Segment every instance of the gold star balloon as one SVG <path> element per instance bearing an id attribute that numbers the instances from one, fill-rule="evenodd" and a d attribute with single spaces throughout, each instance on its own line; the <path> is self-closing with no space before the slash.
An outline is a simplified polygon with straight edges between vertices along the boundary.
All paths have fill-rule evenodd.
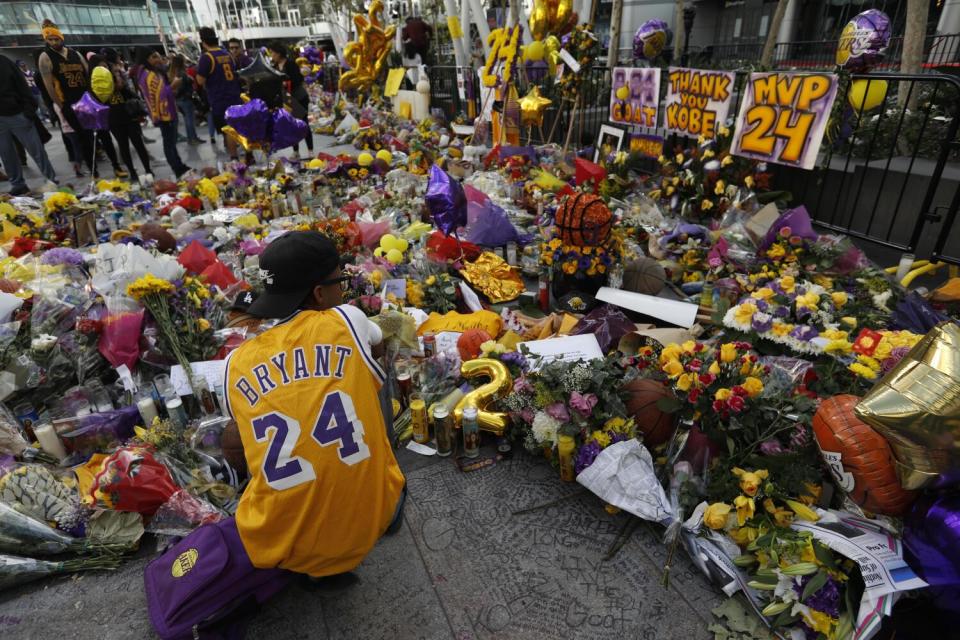
<path id="1" fill-rule="evenodd" d="M 519 100 L 522 122 L 529 126 L 542 126 L 544 111 L 553 101 L 542 96 L 537 85 L 534 85 L 524 97 Z"/>

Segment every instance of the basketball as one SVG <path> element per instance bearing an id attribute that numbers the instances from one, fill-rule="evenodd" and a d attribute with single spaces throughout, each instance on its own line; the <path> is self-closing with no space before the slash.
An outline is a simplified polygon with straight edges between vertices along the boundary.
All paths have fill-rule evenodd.
<path id="1" fill-rule="evenodd" d="M 555 221 L 561 239 L 564 243 L 581 247 L 602 245 L 607 239 L 612 227 L 612 215 L 606 204 L 599 196 L 585 193 L 580 193 L 575 196 L 569 196 L 564 199 L 556 213 Z"/>
<path id="2" fill-rule="evenodd" d="M 658 261 L 648 257 L 641 257 L 628 263 L 624 268 L 622 290 L 649 295 L 658 295 L 665 285 L 666 279 L 666 273 L 663 267 Z"/>
<path id="3" fill-rule="evenodd" d="M 814 434 L 823 459 L 839 487 L 845 491 L 855 503 L 870 512 L 892 516 L 903 516 L 916 498 L 916 493 L 902 488 L 896 472 L 895 460 L 887 440 L 855 415 L 854 409 L 860 399 L 851 395 L 838 395 L 823 401 L 812 421 Z"/>
<path id="4" fill-rule="evenodd" d="M 465 362 L 477 358 L 481 352 L 481 344 L 493 339 L 488 332 L 482 329 L 469 329 L 460 335 L 457 341 L 457 347 L 461 360 Z"/>
<path id="5" fill-rule="evenodd" d="M 644 444 L 651 448 L 666 443 L 673 435 L 676 423 L 676 416 L 672 414 L 663 412 L 657 405 L 658 400 L 674 396 L 661 382 L 649 379 L 635 379 L 624 385 L 622 389 L 626 397 L 625 402 L 628 416 L 633 417 L 638 433 L 642 433 L 644 437 Z"/>
<path id="6" fill-rule="evenodd" d="M 147 223 L 142 226 L 139 231 L 142 239 L 146 242 L 149 241 L 156 241 L 157 250 L 163 253 L 169 253 L 175 250 L 177 245 L 176 239 L 166 229 L 155 223 Z"/>

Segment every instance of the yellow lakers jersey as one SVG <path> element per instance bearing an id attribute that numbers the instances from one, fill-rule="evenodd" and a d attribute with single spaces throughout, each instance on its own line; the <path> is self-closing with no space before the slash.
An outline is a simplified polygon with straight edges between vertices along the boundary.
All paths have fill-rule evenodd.
<path id="1" fill-rule="evenodd" d="M 384 377 L 349 312 L 340 307 L 323 311 L 303 311 L 240 346 L 228 358 L 224 385 L 228 408 L 238 426 L 251 479 L 240 501 L 236 515 L 238 531 L 254 566 L 264 568 L 279 567 L 315 576 L 331 575 L 351 570 L 360 563 L 389 525 L 405 481 L 389 444 L 377 394 Z"/>

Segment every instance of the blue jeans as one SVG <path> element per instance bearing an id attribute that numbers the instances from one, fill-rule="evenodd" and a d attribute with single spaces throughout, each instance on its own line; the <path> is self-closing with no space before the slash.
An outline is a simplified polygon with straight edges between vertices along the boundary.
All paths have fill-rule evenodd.
<path id="1" fill-rule="evenodd" d="M 14 136 L 18 140 L 33 159 L 45 177 L 51 181 L 56 181 L 56 173 L 46 153 L 34 123 L 25 114 L 18 114 L 11 116 L 0 116 L 0 157 L 13 189 L 18 190 L 26 187 L 19 156 L 14 143 Z"/>
<path id="2" fill-rule="evenodd" d="M 164 154 L 167 162 L 173 171 L 176 177 L 190 169 L 183 162 L 180 157 L 177 148 L 177 120 L 170 121 L 155 123 L 161 131 Z"/>
<path id="3" fill-rule="evenodd" d="M 186 136 L 189 141 L 197 140 L 195 107 L 191 99 L 185 98 L 176 100 L 177 105 L 184 117 Z"/>

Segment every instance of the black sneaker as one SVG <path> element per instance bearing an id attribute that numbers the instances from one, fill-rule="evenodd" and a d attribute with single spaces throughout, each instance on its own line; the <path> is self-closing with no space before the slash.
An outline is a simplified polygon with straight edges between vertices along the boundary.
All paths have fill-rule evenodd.
<path id="1" fill-rule="evenodd" d="M 23 187 L 13 188 L 7 194 L 13 197 L 25 195 L 30 193 L 30 189 L 24 185 Z"/>
<path id="2" fill-rule="evenodd" d="M 300 582 L 301 586 L 307 590 L 322 593 L 334 593 L 342 591 L 360 582 L 358 575 L 352 572 L 341 573 L 322 577 L 314 577 L 307 575 L 303 575 Z"/>

